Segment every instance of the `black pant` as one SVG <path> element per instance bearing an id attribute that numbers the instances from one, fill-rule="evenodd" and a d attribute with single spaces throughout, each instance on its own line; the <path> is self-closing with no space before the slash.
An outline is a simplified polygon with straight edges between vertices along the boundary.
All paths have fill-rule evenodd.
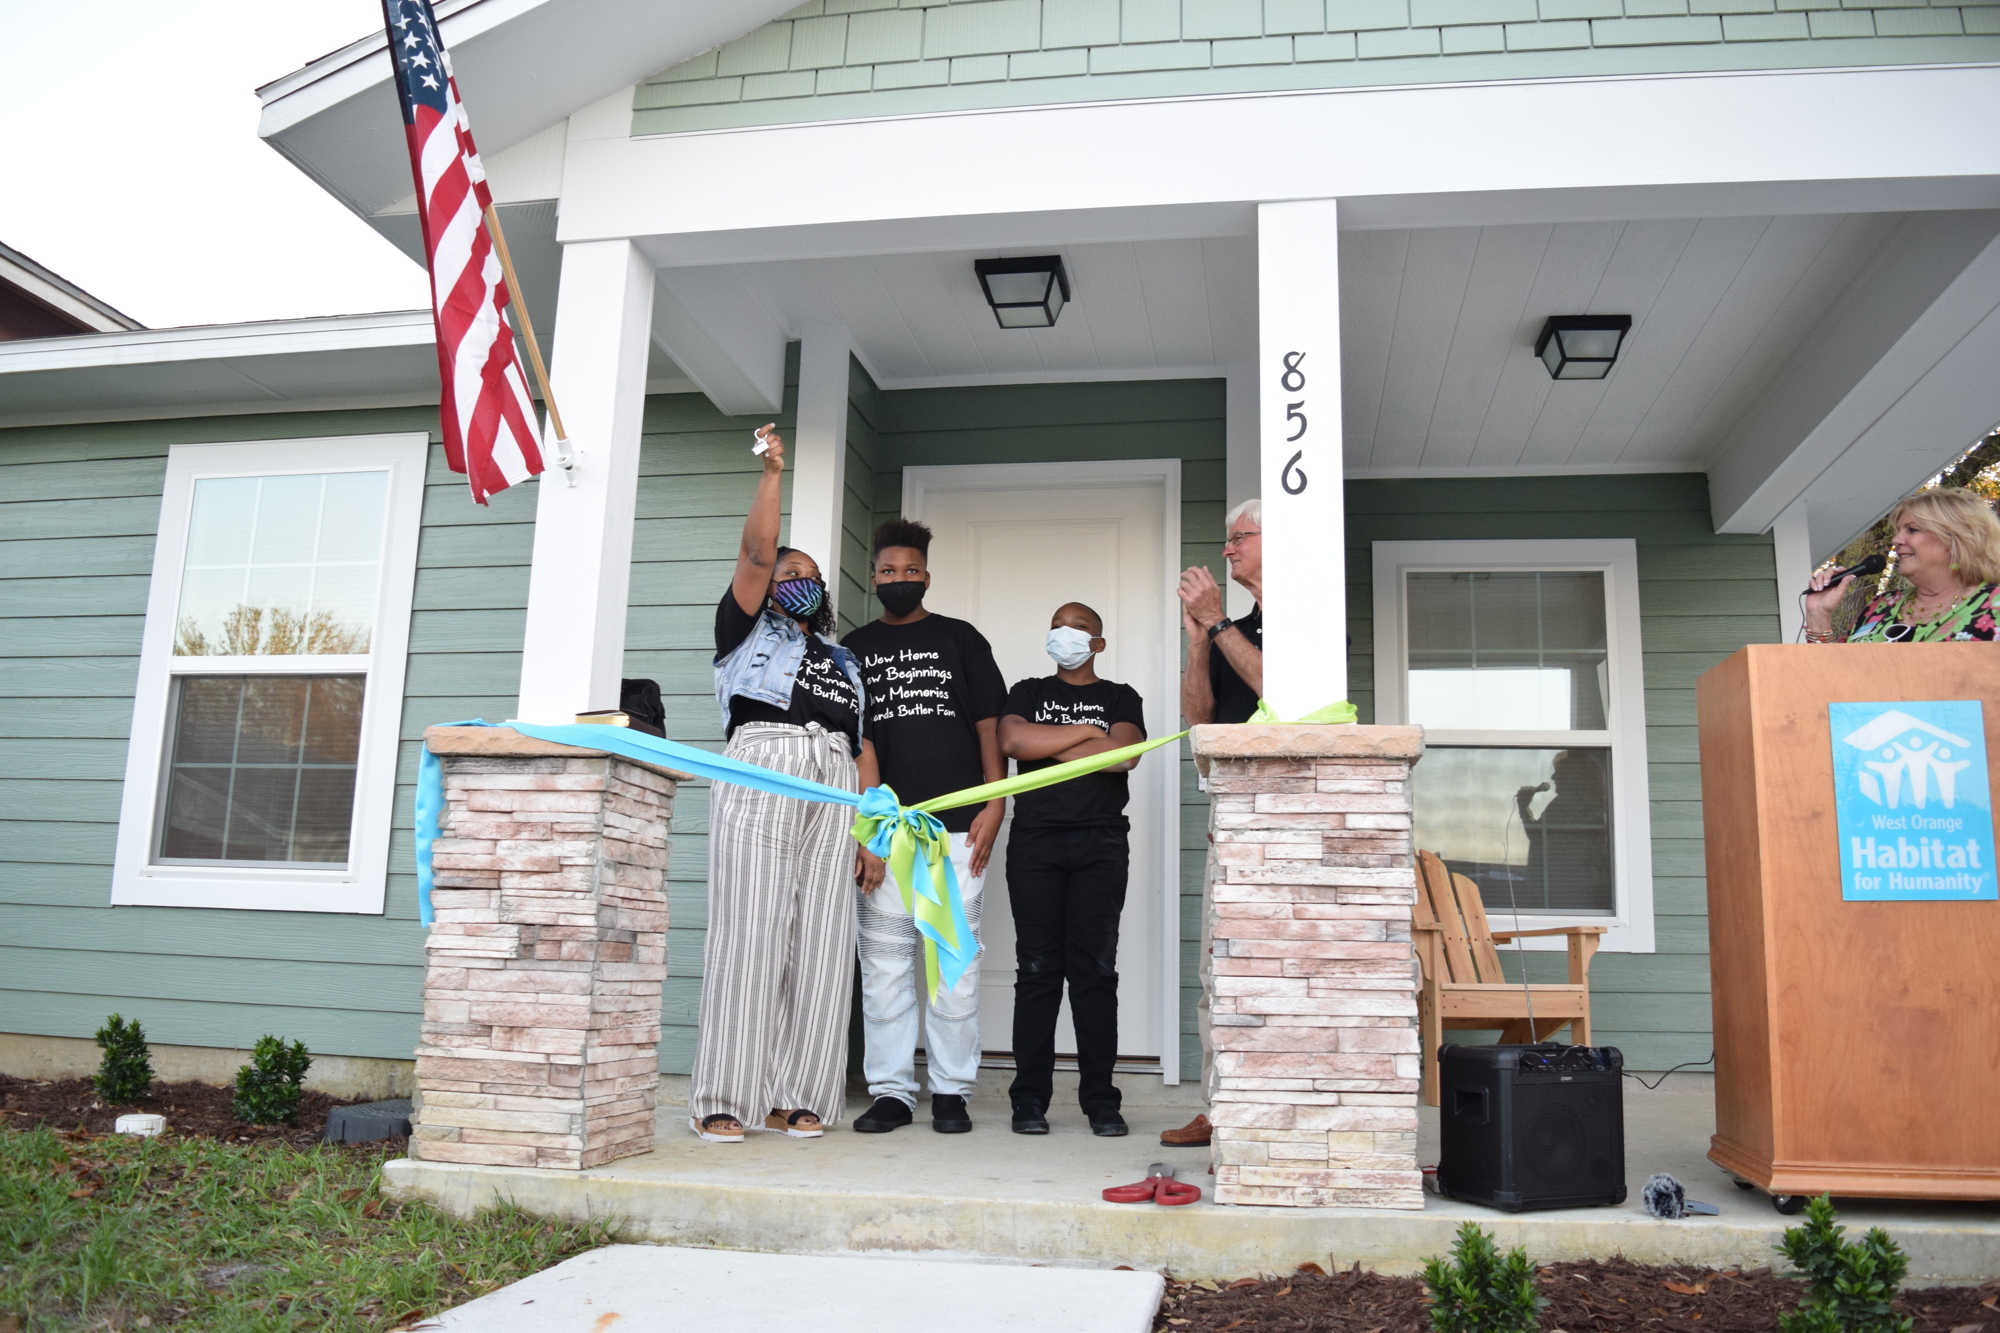
<path id="1" fill-rule="evenodd" d="M 1080 1069 L 1079 1101 L 1086 1114 L 1118 1110 L 1122 1096 L 1111 1081 L 1117 1050 L 1117 943 L 1130 863 L 1126 831 L 1102 827 L 1067 830 L 1016 830 L 1006 852 L 1008 890 L 1015 928 L 1018 967 L 1012 1043 L 1018 1072 L 1009 1090 L 1012 1103 L 1045 1110 L 1051 1100 L 1057 1021 L 1067 979 Z"/>

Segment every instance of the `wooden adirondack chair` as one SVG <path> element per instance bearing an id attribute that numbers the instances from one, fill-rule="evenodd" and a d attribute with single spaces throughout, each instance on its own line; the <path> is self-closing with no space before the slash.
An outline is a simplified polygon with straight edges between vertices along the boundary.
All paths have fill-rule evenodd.
<path id="1" fill-rule="evenodd" d="M 1413 917 L 1414 941 L 1423 976 L 1419 999 L 1423 1068 L 1422 1085 L 1425 1104 L 1439 1105 L 1438 1053 L 1444 1030 L 1501 1029 L 1501 1042 L 1522 1043 L 1543 1040 L 1568 1025 L 1573 1045 L 1590 1043 L 1589 968 L 1605 926 L 1573 926 L 1497 933 L 1491 932 L 1477 885 L 1465 876 L 1453 874 L 1433 852 L 1419 852 L 1418 889 Z M 1568 983 L 1523 987 L 1504 978 L 1495 944 L 1529 936 L 1568 936 Z M 1532 1029 L 1529 1020 L 1530 998 L 1533 1012 Z"/>

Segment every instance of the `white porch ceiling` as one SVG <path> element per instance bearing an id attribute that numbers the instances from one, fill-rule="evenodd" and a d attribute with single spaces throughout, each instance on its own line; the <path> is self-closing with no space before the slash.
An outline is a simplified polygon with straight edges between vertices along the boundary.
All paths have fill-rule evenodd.
<path id="1" fill-rule="evenodd" d="M 1255 246 L 1248 236 L 811 259 L 735 266 L 781 324 L 797 330 L 825 320 L 844 323 L 882 387 L 1210 374 L 1253 353 L 1255 338 Z M 1072 300 L 1050 330 L 999 329 L 973 274 L 974 259 L 994 254 L 1032 254 L 1060 251 L 1072 281 Z"/>
<path id="2" fill-rule="evenodd" d="M 1350 475 L 1702 469 L 1729 429 L 1874 256 L 1904 214 L 1822 214 L 1353 231 L 1342 233 L 1345 449 Z M 842 322 L 883 387 L 1223 374 L 1253 361 L 1256 335 L 1256 253 L 1250 236 L 808 259 L 736 265 L 734 271 L 780 325 L 795 331 L 826 321 Z M 1074 300 L 1051 330 L 999 330 L 971 272 L 975 257 L 1060 250 L 1074 279 Z M 1552 382 L 1532 353 L 1534 338 L 1549 314 L 1630 313 L 1635 323 L 1614 373 L 1604 382 Z"/>
<path id="3" fill-rule="evenodd" d="M 1898 216 L 1877 214 L 1641 221 L 1351 233 L 1343 237 L 1343 330 L 1347 456 L 1351 472 L 1521 471 L 1697 468 L 1705 466 L 1726 431 L 1888 237 Z M 1556 383 L 1532 355 L 1534 339 L 1550 314 L 1630 314 L 1635 322 L 1611 375 L 1602 381 Z"/>

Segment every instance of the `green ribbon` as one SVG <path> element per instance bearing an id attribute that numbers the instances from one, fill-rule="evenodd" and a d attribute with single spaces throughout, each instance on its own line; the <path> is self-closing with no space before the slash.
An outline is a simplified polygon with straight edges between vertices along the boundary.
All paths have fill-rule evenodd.
<path id="1" fill-rule="evenodd" d="M 1324 706 L 1296 719 L 1287 720 L 1281 718 L 1267 701 L 1260 699 L 1254 712 L 1247 720 L 1247 724 L 1349 724 L 1357 722 L 1358 714 L 1354 705 L 1344 700 Z"/>
<path id="2" fill-rule="evenodd" d="M 1179 740 L 1189 733 L 1182 731 L 1174 734 L 974 787 L 942 795 L 919 803 L 915 808 L 927 812 L 937 812 L 995 800 L 1050 786 L 1077 777 L 1096 772 Z"/>
<path id="3" fill-rule="evenodd" d="M 1111 767 L 1183 738 L 1185 731 L 935 797 L 911 807 L 901 806 L 887 787 L 863 792 L 851 835 L 886 862 L 907 911 L 923 939 L 926 990 L 934 1002 L 941 989 L 956 983 L 976 952 L 950 857 L 950 838 L 934 812 L 979 804 L 1040 789 Z M 942 967 L 940 954 L 952 964 Z"/>

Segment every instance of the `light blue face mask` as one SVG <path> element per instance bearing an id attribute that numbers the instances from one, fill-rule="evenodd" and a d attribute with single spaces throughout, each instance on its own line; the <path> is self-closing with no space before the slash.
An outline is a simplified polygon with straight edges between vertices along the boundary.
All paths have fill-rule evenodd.
<path id="1" fill-rule="evenodd" d="M 1090 645 L 1092 636 L 1082 630 L 1067 626 L 1058 626 L 1049 631 L 1046 642 L 1047 652 L 1060 668 L 1073 669 L 1082 665 L 1093 655 Z"/>

